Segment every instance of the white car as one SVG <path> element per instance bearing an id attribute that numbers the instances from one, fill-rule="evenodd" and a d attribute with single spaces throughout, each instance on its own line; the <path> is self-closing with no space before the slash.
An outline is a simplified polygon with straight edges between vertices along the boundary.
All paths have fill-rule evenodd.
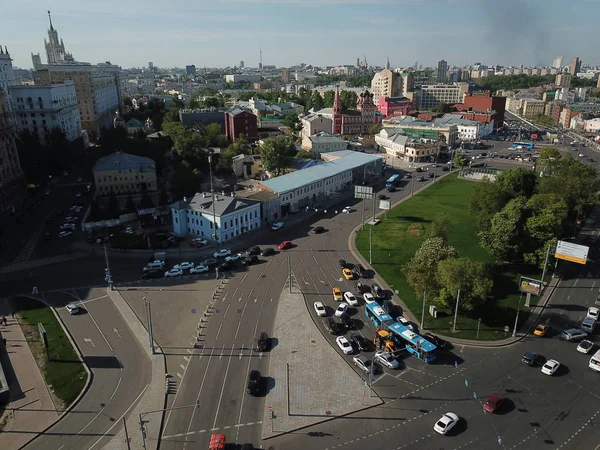
<path id="1" fill-rule="evenodd" d="M 173 268 L 172 270 L 166 271 L 164 276 L 168 278 L 169 277 L 175 277 L 183 275 L 183 271 L 181 269 L 177 269 Z"/>
<path id="2" fill-rule="evenodd" d="M 197 237 L 192 240 L 193 243 L 198 244 L 205 245 L 209 242 L 205 239 Z"/>
<path id="3" fill-rule="evenodd" d="M 346 303 L 351 306 L 359 306 L 359 304 L 358 300 L 354 294 L 350 292 L 345 292 L 344 295 L 344 299 Z"/>
<path id="4" fill-rule="evenodd" d="M 276 222 L 278 223 L 274 223 L 271 228 L 272 231 L 276 231 L 282 228 L 283 228 L 284 224 L 283 222 Z"/>
<path id="5" fill-rule="evenodd" d="M 77 192 L 79 193 L 76 193 L 76 198 L 80 198 L 81 197 L 81 193 Z"/>
<path id="6" fill-rule="evenodd" d="M 384 352 L 385 351 L 377 351 L 375 354 L 374 359 L 380 362 L 387 367 L 391 369 L 395 369 L 399 367 L 399 362 L 394 358 L 392 354 Z"/>
<path id="7" fill-rule="evenodd" d="M 600 309 L 596 307 L 590 307 L 588 308 L 587 317 L 593 318 L 594 320 L 598 320 L 600 316 Z"/>
<path id="8" fill-rule="evenodd" d="M 226 261 L 235 261 L 239 260 L 242 256 L 242 254 L 240 253 L 232 255 L 226 257 L 225 260 Z"/>
<path id="9" fill-rule="evenodd" d="M 364 293 L 363 296 L 363 298 L 367 304 L 377 303 L 377 302 L 374 297 L 371 293 Z"/>
<path id="10" fill-rule="evenodd" d="M 542 365 L 541 372 L 547 375 L 552 375 L 557 371 L 560 366 L 559 362 L 553 359 L 549 359 L 543 366 Z"/>
<path id="11" fill-rule="evenodd" d="M 346 207 L 344 207 L 342 211 L 344 213 L 351 213 L 352 211 L 352 207 L 348 206 Z"/>
<path id="12" fill-rule="evenodd" d="M 578 155 L 581 159 L 582 157 L 583 159 L 584 155 L 583 153 L 579 153 Z"/>
<path id="13" fill-rule="evenodd" d="M 227 249 L 221 249 L 214 253 L 213 256 L 214 258 L 225 257 L 231 255 L 231 251 Z"/>
<path id="14" fill-rule="evenodd" d="M 194 263 L 192 262 L 181 262 L 183 263 L 176 264 L 173 268 L 173 269 L 180 270 L 189 270 L 193 268 L 194 267 Z"/>
<path id="15" fill-rule="evenodd" d="M 362 370 L 367 373 L 371 373 L 372 367 L 372 361 L 361 355 L 358 355 L 353 357 L 353 361 L 356 366 L 357 366 Z"/>
<path id="16" fill-rule="evenodd" d="M 446 434 L 458 423 L 459 419 L 457 415 L 451 412 L 447 412 L 438 420 L 434 426 L 434 431 L 444 435 Z"/>
<path id="17" fill-rule="evenodd" d="M 577 347 L 577 351 L 581 353 L 588 354 L 594 347 L 594 343 L 588 340 L 582 340 Z"/>
<path id="18" fill-rule="evenodd" d="M 72 233 L 71 231 L 62 231 L 57 235 L 61 238 L 67 237 L 73 234 Z"/>
<path id="19" fill-rule="evenodd" d="M 62 224 L 60 227 L 61 230 L 67 230 L 74 231 L 75 229 L 75 224 L 69 223 L 64 223 L 66 224 Z"/>
<path id="20" fill-rule="evenodd" d="M 195 266 L 190 269 L 190 273 L 194 274 L 199 273 L 204 273 L 209 271 L 209 269 L 208 267 L 201 264 L 196 266 Z"/>
<path id="21" fill-rule="evenodd" d="M 71 304 L 66 305 L 65 309 L 69 312 L 70 315 L 75 315 L 79 313 L 79 309 L 75 304 L 69 303 Z"/>
<path id="22" fill-rule="evenodd" d="M 326 309 L 323 303 L 319 301 L 315 301 L 317 302 L 314 302 L 314 308 L 317 315 L 323 317 L 327 315 Z"/>
<path id="23" fill-rule="evenodd" d="M 407 327 L 408 328 L 412 331 L 414 331 L 414 328 L 411 322 L 407 320 L 404 316 L 401 316 L 397 317 L 396 321 L 402 325 Z"/>
<path id="24" fill-rule="evenodd" d="M 335 316 L 340 317 L 347 311 L 349 305 L 347 303 L 343 302 L 341 302 L 338 306 L 335 312 Z"/>
<path id="25" fill-rule="evenodd" d="M 353 353 L 353 349 L 350 343 L 347 339 L 347 338 L 343 336 L 340 336 L 336 338 L 336 342 L 338 346 L 342 351 L 345 354 L 351 354 Z"/>
<path id="26" fill-rule="evenodd" d="M 78 220 L 78 217 L 76 216 L 67 216 L 66 218 L 65 216 L 65 221 L 69 223 L 74 222 Z"/>

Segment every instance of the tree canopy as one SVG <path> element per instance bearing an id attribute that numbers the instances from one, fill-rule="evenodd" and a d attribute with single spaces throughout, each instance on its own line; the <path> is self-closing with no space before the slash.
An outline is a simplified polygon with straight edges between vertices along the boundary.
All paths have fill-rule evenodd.
<path id="1" fill-rule="evenodd" d="M 270 172 L 277 176 L 283 173 L 285 169 L 289 167 L 292 159 L 295 155 L 297 150 L 292 140 L 287 136 L 278 136 L 265 139 L 259 147 L 259 152 L 261 156 L 261 159 L 264 169 Z"/>
<path id="2" fill-rule="evenodd" d="M 460 289 L 459 309 L 465 311 L 470 311 L 479 306 L 485 303 L 491 292 L 493 285 L 493 281 L 488 275 L 489 271 L 484 263 L 471 260 L 467 258 L 449 258 L 439 262 L 437 268 L 437 281 L 440 287 L 439 292 L 437 297 L 438 303 L 451 308 L 455 306 L 458 292 Z"/>
<path id="3" fill-rule="evenodd" d="M 455 248 L 447 245 L 441 237 L 434 237 L 425 240 L 420 248 L 409 262 L 403 266 L 403 271 L 408 282 L 415 290 L 417 295 L 421 295 L 423 291 L 437 290 L 437 272 L 438 264 L 445 259 L 458 257 L 458 253 Z"/>

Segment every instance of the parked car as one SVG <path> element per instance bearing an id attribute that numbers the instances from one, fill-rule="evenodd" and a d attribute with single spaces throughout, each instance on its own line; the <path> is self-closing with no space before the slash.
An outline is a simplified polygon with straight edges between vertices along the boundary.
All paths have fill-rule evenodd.
<path id="1" fill-rule="evenodd" d="M 233 262 L 238 260 L 241 259 L 242 255 L 241 253 L 236 253 L 238 254 L 232 254 L 226 257 L 225 260 L 225 261 L 229 261 Z"/>
<path id="2" fill-rule="evenodd" d="M 351 342 L 356 346 L 357 350 L 362 351 L 368 351 L 371 347 L 369 341 L 365 338 L 359 334 L 355 334 L 357 333 L 351 335 Z"/>
<path id="3" fill-rule="evenodd" d="M 587 333 L 584 331 L 580 329 L 572 328 L 573 329 L 568 329 L 563 331 L 560 336 L 563 339 L 569 341 L 577 341 L 583 339 L 587 337 Z"/>
<path id="4" fill-rule="evenodd" d="M 353 350 L 352 346 L 346 337 L 342 336 L 340 336 L 336 338 L 336 342 L 338 346 L 343 353 L 346 354 L 352 354 Z"/>
<path id="5" fill-rule="evenodd" d="M 351 316 L 346 313 L 345 313 L 340 316 L 339 317 L 340 325 L 348 330 L 352 330 L 355 329 L 355 323 Z"/>
<path id="6" fill-rule="evenodd" d="M 338 287 L 334 287 L 333 290 L 333 297 L 335 301 L 341 301 L 343 296 L 342 293 L 341 289 Z"/>
<path id="7" fill-rule="evenodd" d="M 346 280 L 350 280 L 354 279 L 354 275 L 352 271 L 350 269 L 346 268 L 344 268 L 343 270 L 342 268 L 342 274 L 343 276 Z"/>
<path id="8" fill-rule="evenodd" d="M 320 226 L 318 226 L 312 229 L 312 231 L 313 234 L 320 234 L 324 232 L 325 231 L 324 227 Z"/>
<path id="9" fill-rule="evenodd" d="M 257 255 L 261 254 L 261 248 L 258 246 L 252 246 L 254 247 L 250 247 L 246 252 L 246 255 L 249 256 Z"/>
<path id="10" fill-rule="evenodd" d="M 323 320 L 323 324 L 325 328 L 329 333 L 333 335 L 337 335 L 340 334 L 341 330 L 339 324 L 329 317 L 330 318 L 324 318 Z"/>
<path id="11" fill-rule="evenodd" d="M 70 303 L 66 305 L 65 309 L 67 310 L 70 315 L 75 315 L 79 313 L 79 308 L 75 305 L 76 304 Z"/>
<path id="12" fill-rule="evenodd" d="M 218 265 L 218 261 L 216 259 L 212 258 L 206 260 L 201 264 L 203 265 L 210 268 Z"/>
<path id="13" fill-rule="evenodd" d="M 493 393 L 484 404 L 483 406 L 486 411 L 493 413 L 497 411 L 502 405 L 504 401 L 504 397 L 497 393 Z"/>
<path id="14" fill-rule="evenodd" d="M 554 374 L 558 370 L 560 366 L 559 362 L 553 359 L 550 359 L 542 366 L 541 371 L 543 373 L 550 376 Z"/>
<path id="15" fill-rule="evenodd" d="M 345 292 L 343 296 L 346 303 L 351 306 L 359 306 L 359 304 L 358 300 L 354 294 L 350 292 Z"/>
<path id="16" fill-rule="evenodd" d="M 577 347 L 577 351 L 581 353 L 587 354 L 588 353 L 594 348 L 594 343 L 588 340 L 582 340 Z"/>
<path id="17" fill-rule="evenodd" d="M 356 264 L 354 267 L 354 271 L 358 277 L 364 277 L 366 272 L 364 267 L 360 264 Z"/>
<path id="18" fill-rule="evenodd" d="M 259 395 L 260 391 L 260 385 L 262 381 L 262 376 L 258 370 L 251 370 L 248 377 L 247 389 L 247 393 L 253 396 Z"/>
<path id="19" fill-rule="evenodd" d="M 355 284 L 357 292 L 360 294 L 364 294 L 364 293 L 368 292 L 368 286 L 359 281 Z"/>
<path id="20" fill-rule="evenodd" d="M 447 412 L 438 420 L 434 426 L 434 431 L 440 434 L 445 435 L 458 423 L 459 419 L 457 415 L 451 412 Z"/>
<path id="21" fill-rule="evenodd" d="M 521 361 L 522 363 L 530 366 L 534 366 L 537 359 L 537 354 L 533 352 L 528 351 L 522 356 Z"/>
<path id="22" fill-rule="evenodd" d="M 255 341 L 254 349 L 257 351 L 263 352 L 267 351 L 270 347 L 270 338 L 269 338 L 267 333 L 265 332 L 261 332 L 259 336 Z"/>
<path id="23" fill-rule="evenodd" d="M 374 360 L 375 360 L 379 362 L 385 366 L 391 369 L 395 369 L 399 367 L 399 362 L 389 353 L 382 351 L 377 351 L 374 356 Z"/>
<path id="24" fill-rule="evenodd" d="M 209 271 L 209 267 L 202 264 L 201 264 L 191 268 L 190 271 L 191 274 L 195 274 L 204 273 Z"/>
<path id="25" fill-rule="evenodd" d="M 213 254 L 213 257 L 216 258 L 225 257 L 231 255 L 231 250 L 227 249 L 221 249 L 219 250 Z"/>
<path id="26" fill-rule="evenodd" d="M 274 223 L 271 227 L 271 231 L 277 231 L 282 228 L 283 228 L 284 224 L 283 222 L 276 222 L 278 223 Z"/>
<path id="27" fill-rule="evenodd" d="M 60 231 L 58 235 L 60 239 L 61 238 L 64 238 L 72 235 L 72 232 L 70 231 Z"/>
<path id="28" fill-rule="evenodd" d="M 194 263 L 192 262 L 182 262 L 178 264 L 177 264 L 173 267 L 174 269 L 183 270 L 181 271 L 189 270 L 194 267 Z"/>
<path id="29" fill-rule="evenodd" d="M 335 311 L 335 316 L 339 317 L 346 313 L 348 309 L 348 304 L 344 302 L 341 302 L 338 306 Z"/>
<path id="30" fill-rule="evenodd" d="M 547 324 L 541 323 L 539 324 L 538 324 L 534 330 L 534 335 L 542 337 L 546 334 L 549 328 L 549 327 Z"/>
<path id="31" fill-rule="evenodd" d="M 317 315 L 323 317 L 327 315 L 327 312 L 324 304 L 320 301 L 316 301 L 315 303 L 314 301 L 314 309 Z"/>
<path id="32" fill-rule="evenodd" d="M 375 297 L 380 300 L 386 299 L 385 298 L 385 294 L 383 290 L 378 284 L 374 283 L 372 286 L 371 290 L 374 296 Z"/>
<path id="33" fill-rule="evenodd" d="M 246 266 L 251 265 L 257 264 L 259 261 L 258 257 L 255 255 L 250 255 L 252 256 L 248 256 L 241 258 L 241 263 Z"/>
<path id="34" fill-rule="evenodd" d="M 232 261 L 225 261 L 219 266 L 219 270 L 222 271 L 228 271 L 236 269 L 234 268 L 236 267 L 234 262 Z"/>
<path id="35" fill-rule="evenodd" d="M 359 356 L 354 356 L 353 359 L 354 364 L 358 366 L 361 370 L 367 373 L 371 373 L 371 371 L 373 367 L 372 361 L 361 355 L 357 355 Z"/>
<path id="36" fill-rule="evenodd" d="M 167 278 L 172 277 L 182 276 L 183 275 L 183 271 L 180 269 L 176 269 L 174 268 L 170 270 L 165 272 L 164 276 Z"/>
<path id="37" fill-rule="evenodd" d="M 363 298 L 367 304 L 372 303 L 377 303 L 376 299 L 374 298 L 373 294 L 367 292 L 363 294 Z"/>
<path id="38" fill-rule="evenodd" d="M 448 348 L 449 344 L 448 342 L 433 334 L 429 332 L 423 334 L 423 337 L 428 341 L 432 343 L 438 347 L 438 348 L 443 349 Z"/>
<path id="39" fill-rule="evenodd" d="M 352 208 L 351 206 L 347 206 L 343 208 L 342 212 L 345 213 L 350 213 L 352 212 Z"/>

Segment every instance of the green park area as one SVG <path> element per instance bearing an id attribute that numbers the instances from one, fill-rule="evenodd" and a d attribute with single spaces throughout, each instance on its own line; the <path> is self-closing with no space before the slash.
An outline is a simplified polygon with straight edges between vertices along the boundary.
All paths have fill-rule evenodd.
<path id="1" fill-rule="evenodd" d="M 440 214 L 447 216 L 446 243 L 457 250 L 459 258 L 465 258 L 483 263 L 493 284 L 490 293 L 485 302 L 468 311 L 459 310 L 455 331 L 453 333 L 454 309 L 450 306 L 436 301 L 435 294 L 426 299 L 425 328 L 433 332 L 464 339 L 499 340 L 512 333 L 519 301 L 518 283 L 520 275 L 540 279 L 541 269 L 525 264 L 496 264 L 489 252 L 480 245 L 477 214 L 472 212 L 468 204 L 473 191 L 478 182 L 462 179 L 456 173 L 445 177 L 413 197 L 408 199 L 388 212 L 387 217 L 381 216 L 381 222 L 374 227 L 367 225 L 364 230 L 357 232 L 356 245 L 364 258 L 369 262 L 369 228 L 372 228 L 372 265 L 376 271 L 390 286 L 420 322 L 424 295 L 417 295 L 416 289 L 410 285 L 404 274 L 403 266 L 410 261 L 430 234 L 430 228 Z M 529 313 L 523 306 L 524 296 L 521 300 L 519 323 L 523 323 Z M 435 304 L 438 309 L 437 320 L 428 313 L 430 304 Z M 535 305 L 538 299 L 532 295 L 531 304 Z M 505 325 L 510 327 L 510 333 L 504 333 Z"/>
<path id="2" fill-rule="evenodd" d="M 87 380 L 87 374 L 83 364 L 78 357 L 69 339 L 51 309 L 41 302 L 25 297 L 15 299 L 19 321 L 28 344 L 51 392 L 59 410 L 64 408 L 73 402 L 84 388 Z M 49 358 L 47 358 L 43 342 L 39 332 L 38 324 L 42 324 L 46 332 L 49 351 Z"/>

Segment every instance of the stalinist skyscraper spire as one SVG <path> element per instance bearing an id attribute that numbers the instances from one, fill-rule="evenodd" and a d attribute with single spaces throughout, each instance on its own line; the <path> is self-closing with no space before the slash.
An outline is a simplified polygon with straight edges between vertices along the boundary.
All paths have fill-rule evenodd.
<path id="1" fill-rule="evenodd" d="M 48 9 L 48 13 L 50 26 L 48 33 L 49 41 L 44 40 L 48 64 L 61 64 L 67 62 L 73 62 L 74 58 L 71 54 L 66 52 L 62 39 L 59 40 L 58 33 L 53 26 L 51 18 L 51 13 Z"/>

